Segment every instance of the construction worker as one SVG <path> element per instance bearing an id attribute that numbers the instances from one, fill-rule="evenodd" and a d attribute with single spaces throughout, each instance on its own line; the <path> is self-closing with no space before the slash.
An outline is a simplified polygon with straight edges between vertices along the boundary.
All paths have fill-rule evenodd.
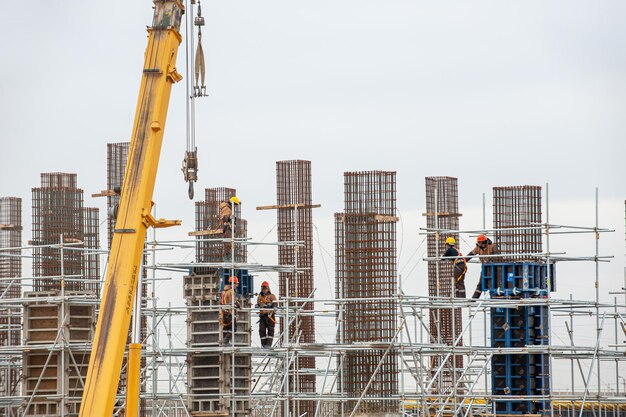
<path id="1" fill-rule="evenodd" d="M 465 259 L 468 261 L 474 256 L 478 255 L 481 263 L 492 262 L 492 258 L 487 257 L 486 255 L 491 255 L 496 254 L 496 249 L 494 243 L 488 238 L 483 234 L 478 235 L 475 248 L 472 251 L 468 253 Z M 482 291 L 481 278 L 479 278 L 479 281 L 475 291 L 471 298 L 475 299 L 481 298 Z"/>
<path id="2" fill-rule="evenodd" d="M 452 237 L 448 237 L 445 242 L 446 251 L 443 255 L 443 259 L 449 259 L 453 264 L 453 272 L 455 291 L 455 297 L 460 298 L 465 298 L 466 296 L 464 278 L 467 271 L 467 264 L 465 259 L 455 246 L 457 241 Z"/>
<path id="3" fill-rule="evenodd" d="M 235 221 L 233 214 L 233 205 L 238 205 L 241 203 L 237 196 L 233 196 L 227 201 L 222 201 L 219 206 L 219 220 L 222 226 L 222 233 L 224 238 L 231 237 L 232 233 L 232 226 Z M 225 261 L 229 261 L 231 257 L 231 252 L 232 248 L 230 243 L 226 242 L 224 244 L 224 253 Z"/>
<path id="4" fill-rule="evenodd" d="M 235 275 L 229 278 L 229 284 L 225 285 L 221 295 L 221 305 L 226 307 L 221 308 L 221 316 L 223 340 L 223 344 L 227 345 L 232 343 L 234 338 L 233 333 L 237 331 L 237 317 L 236 310 L 240 307 L 235 288 L 238 286 L 238 279 Z"/>
<path id="5" fill-rule="evenodd" d="M 230 228 L 232 212 L 232 206 L 230 202 L 226 201 L 222 201 L 219 206 L 219 218 L 222 225 L 223 233 L 227 233 Z"/>
<path id="6" fill-rule="evenodd" d="M 259 315 L 259 332 L 262 348 L 271 348 L 273 342 L 274 332 L 276 322 L 275 315 L 275 310 L 277 306 L 277 297 L 271 293 L 268 281 L 264 281 L 261 285 L 261 292 L 259 293 L 255 307 L 260 308 Z"/>

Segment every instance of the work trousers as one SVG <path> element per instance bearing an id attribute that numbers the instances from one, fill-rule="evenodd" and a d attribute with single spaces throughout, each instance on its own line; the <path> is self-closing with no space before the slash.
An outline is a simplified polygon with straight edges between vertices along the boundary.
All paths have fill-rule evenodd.
<path id="1" fill-rule="evenodd" d="M 235 333 L 237 330 L 237 320 L 235 316 L 233 324 L 233 315 L 225 310 L 223 313 L 223 329 L 222 327 L 224 344 L 228 344 L 233 338 L 234 340 L 233 333 L 233 329 Z"/>
<path id="2" fill-rule="evenodd" d="M 455 286 L 455 298 L 466 298 L 466 293 L 465 284 L 464 280 L 467 269 L 465 263 L 460 263 L 455 265 L 453 271 Z"/>
<path id="3" fill-rule="evenodd" d="M 271 347 L 273 342 L 274 332 L 275 326 L 275 322 L 271 316 L 270 318 L 271 313 L 267 313 L 260 316 L 259 325 L 259 334 L 261 342 L 262 347 L 267 348 Z"/>

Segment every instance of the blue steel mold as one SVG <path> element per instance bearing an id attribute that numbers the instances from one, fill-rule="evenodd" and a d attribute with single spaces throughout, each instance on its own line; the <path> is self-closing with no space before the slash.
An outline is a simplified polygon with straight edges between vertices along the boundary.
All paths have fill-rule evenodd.
<path id="1" fill-rule="evenodd" d="M 502 296 L 507 297 L 520 297 L 547 296 L 550 292 L 555 291 L 555 268 L 554 264 L 547 265 L 547 264 L 524 262 L 516 263 L 486 263 L 482 265 L 481 276 L 482 291 L 489 291 L 492 296 L 498 297 Z"/>

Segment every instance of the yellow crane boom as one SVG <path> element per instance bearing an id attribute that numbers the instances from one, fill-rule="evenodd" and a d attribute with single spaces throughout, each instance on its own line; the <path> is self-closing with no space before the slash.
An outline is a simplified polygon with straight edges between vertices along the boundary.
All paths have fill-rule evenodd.
<path id="1" fill-rule="evenodd" d="M 172 84 L 182 79 L 175 67 L 178 48 L 182 40 L 179 30 L 184 11 L 184 7 L 180 0 L 154 0 L 154 14 L 152 26 L 148 28 L 149 36 L 128 158 L 121 194 L 119 210 L 113 237 L 93 346 L 84 389 L 80 413 L 81 417 L 107 417 L 112 415 L 130 323 L 144 243 L 148 227 L 164 227 L 181 223 L 157 219 L 151 216 L 152 199 L 169 101 Z"/>

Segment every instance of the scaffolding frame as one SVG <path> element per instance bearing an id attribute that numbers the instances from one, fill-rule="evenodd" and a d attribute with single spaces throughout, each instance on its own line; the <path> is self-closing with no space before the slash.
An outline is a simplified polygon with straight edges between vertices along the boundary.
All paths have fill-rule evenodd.
<path id="1" fill-rule="evenodd" d="M 426 210 L 423 214 L 426 218 L 427 228 L 436 231 L 427 235 L 427 255 L 435 260 L 428 260 L 428 286 L 429 296 L 440 297 L 454 297 L 455 291 L 455 285 L 451 278 L 453 274 L 453 262 L 439 262 L 438 258 L 443 254 L 445 240 L 451 237 L 458 241 L 459 219 L 462 215 L 459 211 L 458 202 L 458 178 L 443 176 L 425 178 L 426 204 Z M 429 328 L 434 342 L 449 344 L 455 350 L 455 342 L 463 327 L 461 309 L 432 309 L 429 321 Z M 433 388 L 440 391 L 456 385 L 457 371 L 463 368 L 463 355 L 454 355 L 445 365 L 448 369 L 438 375 L 437 383 Z M 434 357 L 432 367 L 438 366 L 441 359 Z"/>
<path id="2" fill-rule="evenodd" d="M 22 241 L 22 199 L 15 197 L 0 197 L 0 249 L 19 247 Z M 22 252 L 18 249 L 2 251 L 10 256 L 0 257 L 0 297 L 8 299 L 21 298 L 21 289 L 14 280 L 22 275 L 22 260 L 20 256 Z M 0 308 L 0 346 L 13 346 L 21 344 L 21 308 L 17 306 L 9 306 L 5 308 Z M 19 387 L 19 369 L 16 363 L 12 363 L 11 359 L 0 360 L 0 395 L 9 396 L 17 394 Z M 11 411 L 7 409 L 0 409 L 0 416 L 8 415 Z"/>
<path id="3" fill-rule="evenodd" d="M 313 225 L 312 218 L 313 208 L 320 206 L 312 204 L 311 162 L 302 160 L 276 161 L 276 206 L 269 207 L 277 210 L 277 226 L 278 242 L 302 241 L 302 245 L 278 245 L 279 265 L 295 266 L 294 272 L 279 272 L 279 293 L 283 299 L 294 298 L 308 298 L 314 294 L 313 260 Z M 291 385 L 299 392 L 316 392 L 316 376 L 308 371 L 315 368 L 315 358 L 311 356 L 301 356 L 296 353 L 292 366 L 294 375 L 284 388 L 288 392 Z M 305 314 L 300 319 L 291 321 L 289 331 L 285 333 L 286 324 L 288 317 L 280 321 L 280 331 L 289 343 L 300 341 L 307 343 L 315 343 L 315 322 L 313 316 Z M 315 402 L 297 402 L 291 410 L 283 410 L 283 415 L 312 415 L 315 411 Z M 301 308 L 305 311 L 311 311 L 312 305 L 304 302 Z"/>
<path id="4" fill-rule="evenodd" d="M 292 409 L 291 403 L 309 401 L 316 402 L 315 416 L 353 416 L 368 390 L 348 396 L 337 387 L 344 366 L 338 358 L 352 352 L 394 352 L 398 359 L 399 388 L 397 393 L 367 397 L 384 401 L 398 401 L 401 415 L 437 416 L 482 414 L 491 415 L 491 403 L 499 398 L 489 394 L 489 360 L 494 351 L 485 341 L 486 332 L 481 332 L 479 324 L 486 321 L 491 308 L 512 308 L 520 300 L 481 299 L 477 302 L 450 297 L 407 295 L 400 289 L 380 301 L 397 303 L 399 319 L 395 327 L 395 337 L 390 341 L 349 343 L 339 340 L 334 343 L 307 343 L 299 339 L 269 351 L 254 347 L 220 347 L 215 350 L 229 354 L 250 354 L 254 359 L 252 378 L 257 380 L 249 397 L 255 416 L 275 416 L 285 403 Z M 571 365 L 571 390 L 551 392 L 546 398 L 552 402 L 551 415 L 571 416 L 594 412 L 598 416 L 618 417 L 626 415 L 626 398 L 619 384 L 626 358 L 626 346 L 616 331 L 613 344 L 603 342 L 603 335 L 612 326 L 619 329 L 626 325 L 626 304 L 601 302 L 597 296 L 595 300 L 549 299 L 524 299 L 525 305 L 549 305 L 553 318 L 568 321 L 570 343 L 504 349 L 508 353 L 546 353 L 552 361 Z M 147 249 L 151 262 L 148 266 L 152 272 L 148 280 L 152 302 L 142 311 L 148 318 L 146 365 L 142 370 L 142 379 L 147 385 L 142 395 L 148 415 L 190 416 L 184 384 L 187 367 L 184 359 L 195 350 L 177 342 L 176 320 L 185 319 L 187 306 L 158 305 L 158 285 L 164 280 L 158 273 L 185 272 L 191 267 L 215 267 L 216 263 L 158 263 L 156 259 L 162 249 L 188 250 L 197 244 L 196 240 L 160 242 L 153 238 Z M 331 298 L 301 297 L 287 300 L 281 305 L 281 316 L 296 320 L 301 316 L 314 316 L 321 320 L 337 320 L 336 332 L 340 334 L 341 317 L 356 303 L 361 303 L 368 298 Z M 466 319 L 453 347 L 444 343 L 434 343 L 430 327 L 431 310 L 459 308 Z M 287 393 L 280 389 L 290 374 L 297 349 L 299 355 L 315 357 L 317 367 L 309 371 L 317 376 L 318 388 L 316 393 L 292 390 Z M 439 374 L 446 370 L 444 363 L 454 355 L 464 355 L 465 367 L 454 386 L 444 391 L 433 390 Z M 547 220 L 538 225 L 547 241 L 552 233 L 587 233 L 595 237 L 612 231 L 598 226 L 574 228 L 551 223 Z M 523 254 L 538 259 L 557 261 L 589 261 L 597 264 L 611 260 L 598 252 L 588 257 L 568 257 L 551 251 L 546 243 L 546 253 Z M 576 339 L 576 325 L 590 317 L 597 320 L 598 325 L 594 340 L 585 344 Z M 616 379 L 611 390 L 607 390 L 602 380 L 592 381 L 589 376 L 600 366 L 615 363 Z M 65 294 L 37 300 L 53 303 L 71 302 L 97 305 L 96 297 Z M 275 271 L 293 272 L 293 266 L 257 264 L 238 262 L 232 266 L 260 272 Z M 32 400 L 32 396 L 0 396 L 0 408 L 15 407 Z M 230 239 L 235 245 L 301 245 L 303 242 L 256 242 L 250 239 Z M 1 357 L 19 356 L 32 346 L 23 345 L 0 348 Z M 0 308 L 33 301 L 25 297 L 14 299 L 0 298 Z M 456 230 L 461 235 L 472 236 L 479 232 L 497 232 L 497 230 Z M 22 288 L 31 286 L 34 277 L 20 277 L 17 281 Z M 31 254 L 33 246 L 6 248 Z M 447 231 L 424 228 L 422 234 L 443 233 Z M 433 357 L 444 358 L 436 368 L 431 368 Z M 52 279 L 82 280 L 78 276 L 51 277 Z M 85 250 L 66 242 L 64 250 Z M 584 389 L 575 386 L 575 381 L 584 378 L 586 382 Z M 59 345 L 46 344 L 40 347 L 53 350 L 60 349 Z M 351 409 L 340 406 L 349 400 L 356 405 Z M 70 401 L 76 398 L 60 395 L 57 400 Z M 310 311 L 301 307 L 305 302 L 313 306 Z M 124 398 L 120 394 L 118 405 L 123 405 Z M 626 295 L 622 288 L 615 296 Z M 255 404 L 274 404 L 256 408 Z M 257 310 L 250 307 L 249 312 L 254 315 Z M 82 347 L 65 345 L 67 349 Z M 381 369 L 377 366 L 372 377 Z"/>

